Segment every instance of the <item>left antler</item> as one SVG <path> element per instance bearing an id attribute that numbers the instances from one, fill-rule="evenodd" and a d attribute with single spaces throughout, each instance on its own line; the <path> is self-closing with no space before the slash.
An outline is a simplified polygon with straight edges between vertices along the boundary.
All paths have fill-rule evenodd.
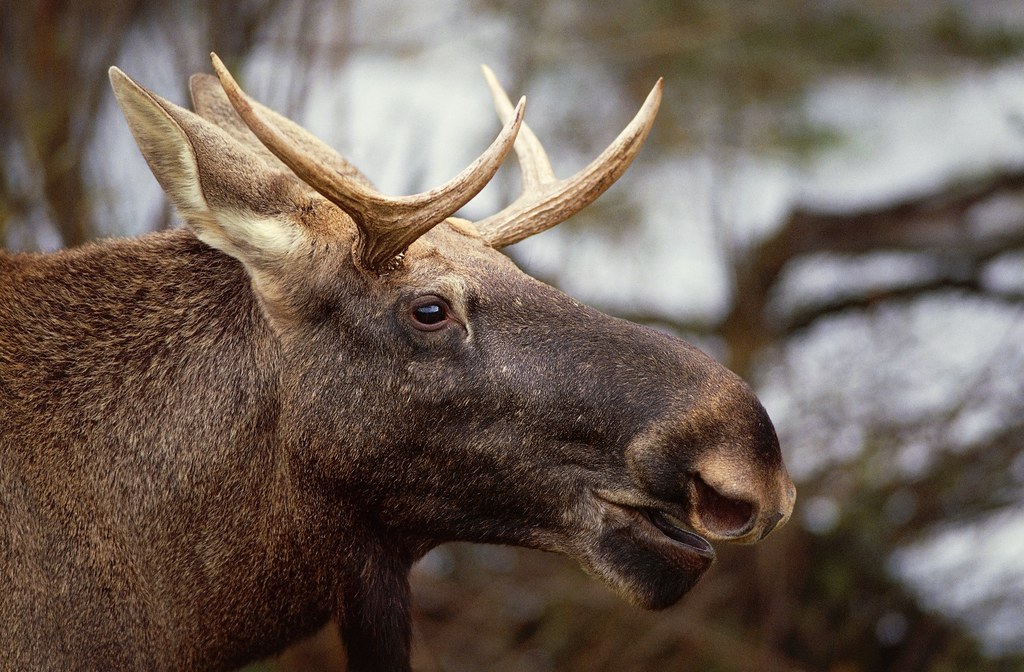
<path id="1" fill-rule="evenodd" d="M 515 143 L 515 151 L 520 164 L 523 193 L 518 199 L 500 212 L 476 223 L 477 230 L 496 248 L 507 246 L 559 224 L 591 203 L 622 175 L 636 156 L 652 125 L 660 104 L 663 81 L 659 79 L 636 116 L 612 143 L 595 160 L 570 178 L 560 180 L 555 177 L 544 149 L 528 125 L 523 123 Z M 500 118 L 506 122 L 514 115 L 510 100 L 490 69 L 483 65 L 483 71 L 491 91 Z"/>

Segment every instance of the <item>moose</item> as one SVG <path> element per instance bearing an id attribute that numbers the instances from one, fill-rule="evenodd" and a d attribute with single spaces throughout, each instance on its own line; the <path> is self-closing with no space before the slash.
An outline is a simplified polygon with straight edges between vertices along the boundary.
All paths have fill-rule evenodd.
<path id="1" fill-rule="evenodd" d="M 436 189 L 412 196 L 387 197 L 327 144 L 244 93 L 215 54 L 214 71 L 190 78 L 194 113 L 167 101 L 111 67 L 113 90 L 144 158 L 186 226 L 52 253 L 0 253 L 0 669 L 228 670 L 276 652 L 336 620 L 352 670 L 409 670 L 411 565 L 431 549 L 450 540 L 513 545 L 567 554 L 635 606 L 660 610 L 678 601 L 706 572 L 716 556 L 710 541 L 753 543 L 789 518 L 795 497 L 772 423 L 748 384 L 698 349 L 662 332 L 605 315 L 522 273 L 500 249 L 560 223 L 590 203 L 626 170 L 651 128 L 662 95 L 660 80 L 634 119 L 602 154 L 570 179 L 556 179 L 541 143 L 523 122 L 525 98 L 514 107 L 490 71 L 485 71 L 503 126 L 493 143 L 466 170 Z M 453 215 L 488 183 L 513 147 L 519 161 L 524 192 L 504 210 L 474 224 Z"/>

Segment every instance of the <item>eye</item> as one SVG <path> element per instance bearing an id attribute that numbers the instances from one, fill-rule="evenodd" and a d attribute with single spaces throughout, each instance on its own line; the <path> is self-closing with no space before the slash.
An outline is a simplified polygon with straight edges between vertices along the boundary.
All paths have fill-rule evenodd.
<path id="1" fill-rule="evenodd" d="M 437 296 L 424 296 L 413 302 L 409 313 L 413 326 L 424 331 L 433 331 L 444 327 L 451 319 L 451 310 L 447 302 Z"/>

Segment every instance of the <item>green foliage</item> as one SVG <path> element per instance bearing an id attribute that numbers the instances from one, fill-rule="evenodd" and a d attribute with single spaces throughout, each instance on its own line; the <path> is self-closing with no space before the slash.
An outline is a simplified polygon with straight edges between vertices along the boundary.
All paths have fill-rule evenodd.
<path id="1" fill-rule="evenodd" d="M 988 63 L 992 63 L 1024 53 L 1024 30 L 1011 28 L 1000 24 L 989 26 L 979 26 L 971 21 L 960 6 L 949 6 L 938 12 L 933 18 L 929 27 L 933 39 L 949 53 L 958 57 Z"/>
<path id="2" fill-rule="evenodd" d="M 746 108 L 762 105 L 788 105 L 799 100 L 809 87 L 830 75 L 865 71 L 897 77 L 936 74 L 972 63 L 990 63 L 1024 53 L 1024 30 L 972 22 L 958 3 L 947 1 L 912 5 L 905 3 L 823 3 L 812 0 L 784 0 L 774 3 L 658 0 L 641 0 L 631 3 L 593 3 L 576 0 L 554 17 L 542 0 L 535 0 L 533 14 L 541 16 L 530 38 L 534 49 L 544 54 L 543 63 L 565 63 L 586 54 L 589 61 L 610 63 L 625 82 L 647 82 L 658 76 L 666 76 L 673 84 L 667 91 L 673 109 L 698 110 L 709 103 L 723 107 L 716 114 L 742 115 Z M 799 157 L 832 146 L 838 139 L 832 131 L 789 122 L 784 127 L 764 129 L 763 141 Z M 480 3 L 495 12 L 513 11 L 510 2 Z"/>

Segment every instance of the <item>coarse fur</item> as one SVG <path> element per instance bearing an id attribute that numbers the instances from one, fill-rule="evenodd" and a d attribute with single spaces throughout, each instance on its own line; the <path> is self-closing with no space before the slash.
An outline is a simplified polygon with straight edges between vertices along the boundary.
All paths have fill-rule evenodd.
<path id="1" fill-rule="evenodd" d="M 352 257 L 361 234 L 349 215 L 305 185 L 251 136 L 207 79 L 193 80 L 193 95 L 202 118 L 112 75 L 125 115 L 154 173 L 187 222 L 187 228 L 49 254 L 0 254 L 0 583 L 0 669 L 231 669 L 275 652 L 336 618 L 352 670 L 408 670 L 410 622 L 408 572 L 413 562 L 438 544 L 456 540 L 517 545 L 566 553 L 637 605 L 659 609 L 675 602 L 705 573 L 714 555 L 699 536 L 652 525 L 651 511 L 668 513 L 709 539 L 755 542 L 790 515 L 794 496 L 770 421 L 748 386 L 702 352 L 668 335 L 603 315 L 522 273 L 469 223 L 449 218 L 418 238 L 386 272 L 368 271 Z M 447 309 L 440 328 L 423 329 L 414 312 L 426 300 Z M 325 154 L 348 179 L 365 180 L 342 160 Z"/>

